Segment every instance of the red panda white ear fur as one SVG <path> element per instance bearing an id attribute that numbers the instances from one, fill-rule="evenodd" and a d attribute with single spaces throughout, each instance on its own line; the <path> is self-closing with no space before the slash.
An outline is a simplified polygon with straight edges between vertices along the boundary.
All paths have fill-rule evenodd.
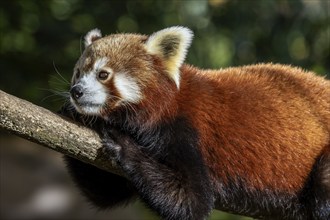
<path id="1" fill-rule="evenodd" d="M 85 43 L 84 41 L 85 47 L 86 47 L 93 43 L 96 40 L 101 38 L 102 36 L 101 31 L 98 29 L 94 29 L 90 31 L 86 34 L 84 40 L 85 38 Z"/>
<path id="2" fill-rule="evenodd" d="M 149 53 L 154 54 L 160 56 L 163 60 L 168 73 L 172 79 L 173 79 L 179 89 L 180 81 L 180 73 L 179 68 L 183 63 L 185 59 L 187 52 L 193 38 L 193 34 L 191 30 L 185 27 L 176 26 L 174 27 L 167 28 L 154 33 L 150 36 L 146 42 L 146 48 Z"/>

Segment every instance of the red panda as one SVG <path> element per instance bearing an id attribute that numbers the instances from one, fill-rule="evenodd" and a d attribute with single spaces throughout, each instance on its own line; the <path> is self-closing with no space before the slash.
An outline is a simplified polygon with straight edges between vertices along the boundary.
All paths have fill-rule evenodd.
<path id="1" fill-rule="evenodd" d="M 64 107 L 62 113 L 71 116 L 78 121 L 90 116 L 97 117 L 90 127 L 98 131 L 103 140 L 105 151 L 110 158 L 115 160 L 125 173 L 128 179 L 101 170 L 66 156 L 68 168 L 76 183 L 93 203 L 102 208 L 108 208 L 128 202 L 137 196 L 164 219 L 206 219 L 213 208 L 237 214 L 263 219 L 293 219 L 297 220 L 312 219 L 329 220 L 330 212 L 330 85 L 329 81 L 310 72 L 306 72 L 299 68 L 276 64 L 261 64 L 215 70 L 203 70 L 183 63 L 193 37 L 192 31 L 184 27 L 170 27 L 154 33 L 150 36 L 135 34 L 116 34 L 103 37 L 98 29 L 90 31 L 85 38 L 85 50 L 75 65 L 71 88 L 70 106 Z"/>

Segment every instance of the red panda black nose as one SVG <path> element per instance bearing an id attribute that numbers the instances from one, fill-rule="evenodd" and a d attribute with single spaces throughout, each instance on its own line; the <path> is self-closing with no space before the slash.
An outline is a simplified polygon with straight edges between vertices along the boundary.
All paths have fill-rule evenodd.
<path id="1" fill-rule="evenodd" d="M 76 100 L 77 100 L 81 97 L 83 96 L 83 89 L 80 85 L 77 85 L 73 86 L 70 90 L 71 97 Z"/>

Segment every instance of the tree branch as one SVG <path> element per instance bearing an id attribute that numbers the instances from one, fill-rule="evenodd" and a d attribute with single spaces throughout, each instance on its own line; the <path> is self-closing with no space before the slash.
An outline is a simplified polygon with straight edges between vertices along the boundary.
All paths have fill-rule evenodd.
<path id="1" fill-rule="evenodd" d="M 121 169 L 103 153 L 101 140 L 97 133 L 92 130 L 54 113 L 48 110 L 6 93 L 0 90 L 0 129 L 4 129 L 10 133 L 14 134 L 56 151 L 93 165 L 99 168 L 121 176 L 125 176 Z"/>
<path id="2" fill-rule="evenodd" d="M 101 150 L 102 146 L 100 138 L 97 133 L 83 126 L 62 117 L 52 112 L 29 102 L 8 94 L 0 90 L 0 128 L 19 136 L 51 149 L 93 165 L 99 168 L 119 175 L 124 176 L 116 164 L 103 154 Z"/>

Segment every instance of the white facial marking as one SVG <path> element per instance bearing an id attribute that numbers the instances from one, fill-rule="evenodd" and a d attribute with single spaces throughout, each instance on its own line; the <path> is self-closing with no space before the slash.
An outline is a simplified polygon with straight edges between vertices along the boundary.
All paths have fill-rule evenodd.
<path id="1" fill-rule="evenodd" d="M 133 103 L 137 103 L 141 100 L 142 96 L 141 95 L 141 91 L 138 84 L 137 83 L 133 78 L 129 76 L 125 73 L 119 73 L 114 76 L 114 83 L 124 101 L 132 102 Z"/>
<path id="2" fill-rule="evenodd" d="M 97 71 L 103 68 L 107 63 L 109 61 L 107 57 L 104 57 L 97 59 L 94 64 L 93 67 L 94 71 Z"/>
<path id="3" fill-rule="evenodd" d="M 95 75 L 92 71 L 91 73 L 85 74 L 83 76 L 79 81 L 78 85 L 82 86 L 84 95 L 75 103 L 73 100 L 71 100 L 74 105 L 79 112 L 86 114 L 94 115 L 98 115 L 99 114 L 102 107 L 105 103 L 107 98 L 107 92 L 103 85 L 97 80 Z"/>

